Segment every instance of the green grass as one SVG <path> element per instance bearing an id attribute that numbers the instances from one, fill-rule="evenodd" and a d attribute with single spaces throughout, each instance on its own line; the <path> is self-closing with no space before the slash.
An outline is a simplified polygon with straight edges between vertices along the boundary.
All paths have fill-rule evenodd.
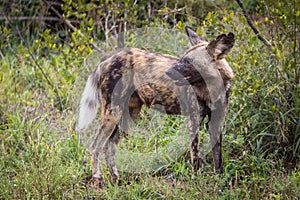
<path id="1" fill-rule="evenodd" d="M 63 85 L 59 91 L 65 91 L 64 99 L 68 99 L 62 111 L 58 105 L 53 88 L 46 83 L 41 74 L 33 70 L 29 61 L 21 62 L 12 56 L 7 55 L 1 62 L 2 69 L 1 73 L 0 142 L 0 199 L 76 199 L 91 198 L 114 199 L 266 199 L 300 199 L 300 174 L 297 167 L 289 171 L 284 168 L 284 162 L 271 157 L 263 157 L 249 151 L 244 147 L 245 139 L 242 135 L 235 136 L 227 133 L 224 138 L 225 170 L 223 175 L 214 174 L 210 155 L 208 156 L 202 173 L 194 174 L 191 169 L 188 152 L 177 155 L 176 159 L 163 163 L 160 168 L 153 171 L 120 172 L 123 183 L 120 187 L 109 184 L 110 176 L 105 167 L 102 168 L 105 185 L 101 191 L 95 191 L 90 187 L 91 167 L 88 153 L 84 145 L 82 145 L 74 130 L 76 118 L 75 100 L 73 102 L 72 86 Z M 172 139 L 176 134 L 185 135 L 185 118 L 164 117 L 154 112 L 145 112 L 139 120 L 138 124 L 133 128 L 130 136 L 122 140 L 119 150 L 125 150 L 133 155 L 137 153 L 153 153 L 174 144 Z M 45 59 L 40 62 L 40 66 L 47 66 L 48 61 Z M 45 68 L 49 74 L 56 73 L 50 68 Z M 134 134 L 134 131 L 144 131 L 145 134 Z M 144 160 L 144 162 L 157 162 L 153 160 Z M 154 117 L 155 120 L 149 121 L 149 117 Z M 132 163 L 125 161 L 123 165 Z M 57 76 L 58 80 L 64 78 Z M 163 126 L 156 124 L 161 122 Z"/>

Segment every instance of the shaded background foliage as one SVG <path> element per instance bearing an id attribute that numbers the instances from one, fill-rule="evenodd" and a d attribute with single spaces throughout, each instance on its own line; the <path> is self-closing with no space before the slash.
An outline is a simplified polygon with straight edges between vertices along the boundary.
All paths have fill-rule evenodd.
<path id="1" fill-rule="evenodd" d="M 236 36 L 236 44 L 228 59 L 236 74 L 233 84 L 230 109 L 226 121 L 226 133 L 228 138 L 224 146 L 227 158 L 228 173 L 234 176 L 242 170 L 245 177 L 253 172 L 246 166 L 257 165 L 264 159 L 269 159 L 273 162 L 282 161 L 287 168 L 298 168 L 300 151 L 300 74 L 299 59 L 300 33 L 299 29 L 300 19 L 300 1 L 246 0 L 242 2 L 262 36 L 272 44 L 271 49 L 264 45 L 253 32 L 236 1 L 230 0 L 209 1 L 181 0 L 168 1 L 164 0 L 122 0 L 118 1 L 106 0 L 57 0 L 53 1 L 39 0 L 5 0 L 0 2 L 0 48 L 1 66 L 4 66 L 1 75 L 0 121 L 1 141 L 5 141 L 1 150 L 3 159 L 12 159 L 8 155 L 17 155 L 23 152 L 21 160 L 31 163 L 26 169 L 38 169 L 36 162 L 42 159 L 34 156 L 46 150 L 34 146 L 40 144 L 52 145 L 51 137 L 42 139 L 41 132 L 50 133 L 60 122 L 65 124 L 61 130 L 54 129 L 57 133 L 68 132 L 70 135 L 69 140 L 56 144 L 62 151 L 72 153 L 59 155 L 61 160 L 50 159 L 50 170 L 59 162 L 68 160 L 76 160 L 83 150 L 75 144 L 77 139 L 73 129 L 75 118 L 68 119 L 70 110 L 76 110 L 72 97 L 75 81 L 81 73 L 85 57 L 91 54 L 93 48 L 91 43 L 95 43 L 103 51 L 119 47 L 135 45 L 128 30 L 149 27 L 158 27 L 183 30 L 185 25 L 194 27 L 198 33 L 209 40 L 222 33 L 234 32 Z M 46 119 L 45 113 L 49 113 L 51 125 L 47 128 L 43 127 L 33 119 Z M 72 168 L 68 168 L 64 177 L 59 177 L 73 184 L 78 180 L 71 180 Z M 17 162 L 13 167 L 6 161 L 2 164 L 3 169 L 21 168 L 22 164 Z M 39 183 L 31 183 L 36 185 L 38 192 L 45 193 Z M 43 177 L 46 181 L 54 178 L 56 173 L 50 173 L 49 177 Z M 49 197 L 56 195 L 51 184 L 47 191 L 53 191 Z M 38 143 L 30 143 L 30 137 L 38 138 Z M 9 146 L 19 146 L 13 153 Z M 83 169 L 74 161 L 71 165 Z M 112 42 L 109 38 L 120 35 Z M 271 169 L 262 165 L 270 174 Z M 31 185 L 27 183 L 21 187 L 27 187 Z M 75 27 L 70 29 L 68 22 Z M 62 163 L 57 170 L 64 168 Z M 68 184 L 60 188 L 69 188 Z M 18 128 L 16 124 L 23 125 Z M 25 190 L 20 194 L 26 194 Z M 10 171 L 6 172 L 12 176 Z M 19 131 L 22 136 L 18 136 Z"/>

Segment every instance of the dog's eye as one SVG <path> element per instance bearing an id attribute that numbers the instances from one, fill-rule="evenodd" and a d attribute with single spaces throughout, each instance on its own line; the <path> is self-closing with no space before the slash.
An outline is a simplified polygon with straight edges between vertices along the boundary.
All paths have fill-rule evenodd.
<path id="1" fill-rule="evenodd" d="M 183 61 L 184 64 L 190 64 L 190 59 L 186 58 L 184 58 Z"/>

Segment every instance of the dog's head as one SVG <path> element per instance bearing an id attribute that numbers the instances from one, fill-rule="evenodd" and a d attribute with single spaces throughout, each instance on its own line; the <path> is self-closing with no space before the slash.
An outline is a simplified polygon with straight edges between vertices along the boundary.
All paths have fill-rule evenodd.
<path id="1" fill-rule="evenodd" d="M 192 45 L 192 47 L 186 51 L 179 61 L 179 62 L 166 71 L 166 74 L 175 81 L 175 84 L 180 85 L 194 84 L 198 82 L 210 80 L 211 78 L 220 77 L 219 70 L 226 64 L 229 66 L 224 58 L 225 58 L 232 48 L 235 42 L 233 33 L 225 34 L 220 35 L 209 43 L 207 42 L 192 29 L 190 27 L 186 27 L 186 31 Z"/>

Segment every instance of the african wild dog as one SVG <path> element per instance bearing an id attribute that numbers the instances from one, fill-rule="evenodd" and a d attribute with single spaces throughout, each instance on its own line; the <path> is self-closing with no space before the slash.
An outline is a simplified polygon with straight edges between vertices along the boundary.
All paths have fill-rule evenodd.
<path id="1" fill-rule="evenodd" d="M 186 26 L 186 31 L 192 45 L 181 58 L 163 54 L 132 48 L 127 48 L 111 53 L 103 58 L 97 68 L 89 77 L 80 102 L 79 123 L 79 130 L 86 128 L 95 117 L 99 106 L 103 109 L 99 129 L 90 147 L 92 154 L 92 171 L 94 179 L 100 179 L 99 160 L 99 153 L 103 149 L 107 165 L 114 181 L 118 179 L 118 174 L 114 159 L 120 133 L 127 131 L 130 125 L 137 117 L 143 105 L 159 110 L 168 114 L 180 114 L 189 116 L 189 126 L 191 161 L 194 170 L 198 170 L 201 165 L 198 143 L 199 129 L 204 117 L 208 116 L 207 128 L 210 136 L 215 168 L 217 172 L 221 173 L 223 163 L 221 151 L 222 137 L 221 133 L 224 119 L 227 108 L 233 72 L 226 60 L 224 59 L 234 45 L 234 37 L 233 33 L 219 35 L 216 39 L 208 43 L 190 28 Z"/>

